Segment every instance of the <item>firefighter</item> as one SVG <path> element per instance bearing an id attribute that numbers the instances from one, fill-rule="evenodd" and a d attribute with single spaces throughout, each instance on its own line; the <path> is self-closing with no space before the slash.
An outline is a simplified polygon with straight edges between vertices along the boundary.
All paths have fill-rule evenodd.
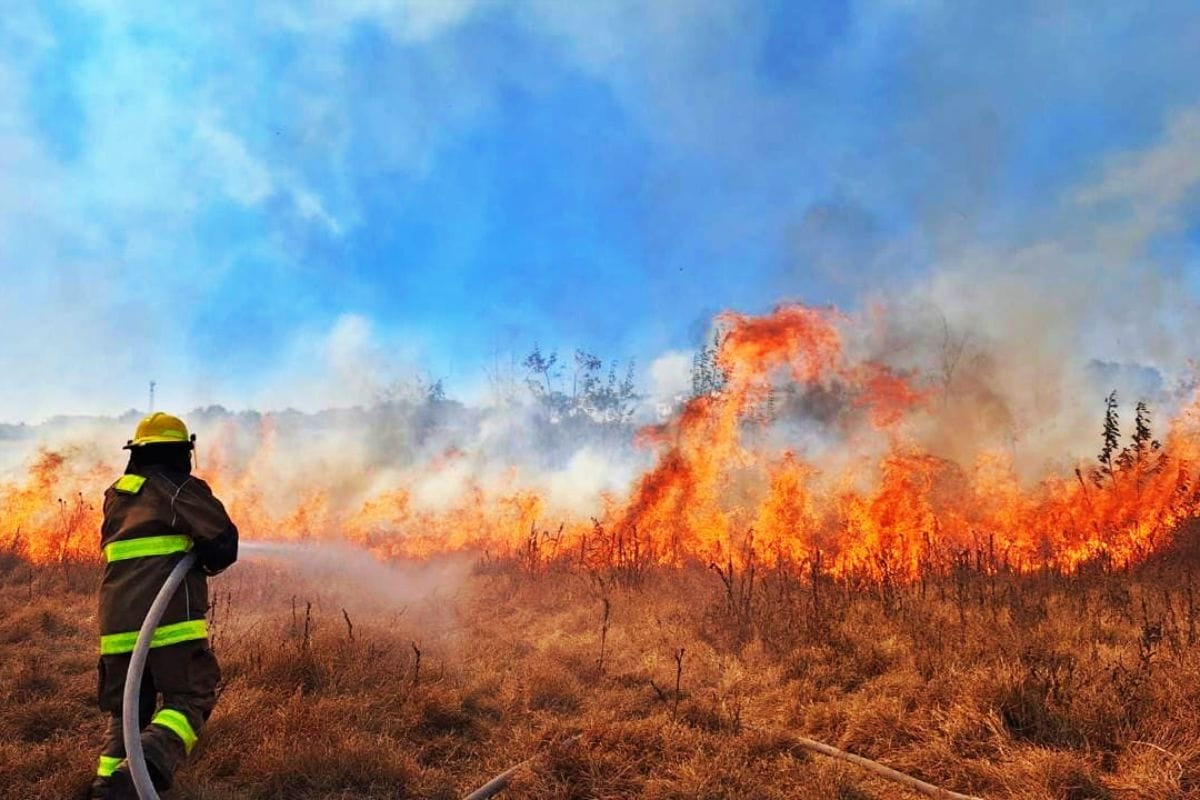
<path id="1" fill-rule="evenodd" d="M 98 706 L 111 715 L 107 741 L 88 797 L 118 800 L 137 797 L 125 758 L 122 734 L 122 698 L 126 675 L 140 625 L 168 575 L 186 551 L 194 552 L 197 562 L 177 591 L 153 636 L 140 691 L 141 740 L 151 778 L 157 790 L 169 789 L 176 768 L 194 746 L 203 725 L 215 706 L 219 667 L 207 641 L 207 576 L 216 574 L 237 561 L 238 531 L 205 481 L 190 475 L 195 438 L 179 418 L 158 411 L 140 420 L 134 437 L 124 447 L 131 452 L 125 472 L 105 493 L 100 541 L 106 565 L 99 591 L 100 655 L 98 670 Z"/>

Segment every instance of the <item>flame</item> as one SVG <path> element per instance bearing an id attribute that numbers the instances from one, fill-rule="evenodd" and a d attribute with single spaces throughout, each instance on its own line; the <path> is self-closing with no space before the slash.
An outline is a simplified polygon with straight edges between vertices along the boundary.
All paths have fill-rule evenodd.
<path id="1" fill-rule="evenodd" d="M 23 555 L 35 563 L 59 563 L 95 556 L 101 513 L 91 489 L 106 471 L 98 465 L 81 470 L 79 466 L 83 461 L 74 450 L 58 451 L 39 448 L 22 482 L 0 485 L 0 514 L 4 527 L 0 532 L 0 547 Z"/>
<path id="2" fill-rule="evenodd" d="M 554 507 L 538 480 L 512 468 L 485 482 L 468 446 L 457 447 L 413 468 L 376 475 L 339 475 L 335 468 L 316 480 L 312 469 L 284 475 L 278 471 L 278 430 L 267 415 L 247 455 L 231 426 L 218 434 L 202 469 L 247 538 L 344 538 L 392 559 L 475 549 L 522 555 L 540 563 L 549 558 L 578 559 L 586 563 L 630 559 L 668 565 L 753 558 L 796 565 L 817 560 L 832 573 L 881 580 L 911 580 L 969 559 L 982 568 L 1027 571 L 1048 567 L 1069 571 L 1097 558 L 1119 566 L 1135 563 L 1164 546 L 1180 523 L 1196 515 L 1200 499 L 1200 402 L 1187 407 L 1171 423 L 1162 445 L 1131 452 L 1118 468 L 1099 475 L 1083 464 L 1033 481 L 1019 478 L 1009 454 L 980 447 L 969 464 L 951 461 L 923 448 L 911 422 L 938 414 L 933 380 L 847 355 L 843 332 L 850 318 L 834 310 L 792 304 L 758 317 L 727 313 L 717 318 L 722 335 L 715 359 L 725 381 L 720 390 L 688 400 L 668 422 L 638 431 L 635 441 L 655 458 L 624 496 L 604 495 L 594 516 Z M 89 465 L 79 453 L 41 450 L 20 480 L 0 485 L 0 507 L 14 548 L 38 564 L 96 555 L 97 499 L 112 471 L 104 465 Z M 808 453 L 776 425 L 780 406 L 814 394 L 835 399 L 836 410 L 822 419 L 837 447 Z M 438 493 L 428 491 L 431 480 L 442 481 Z"/>

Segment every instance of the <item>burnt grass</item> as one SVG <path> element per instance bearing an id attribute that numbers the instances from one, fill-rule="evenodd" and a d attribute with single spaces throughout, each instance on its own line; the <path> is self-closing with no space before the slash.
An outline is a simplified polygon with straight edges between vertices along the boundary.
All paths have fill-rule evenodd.
<path id="1" fill-rule="evenodd" d="M 459 577 L 406 602 L 349 572 L 315 574 L 249 558 L 212 582 L 212 642 L 224 669 L 220 702 L 170 798 L 458 798 L 515 762 L 540 754 L 504 795 L 513 798 L 825 798 L 853 800 L 918 797 L 854 767 L 800 750 L 792 736 L 816 738 L 952 790 L 988 798 L 1200 798 L 1200 644 L 1197 640 L 1200 562 L 1196 549 L 1178 546 L 1129 571 L 1090 566 L 1069 577 L 1047 571 L 1021 577 L 996 568 L 958 569 L 904 585 L 836 580 L 795 569 L 759 570 L 756 576 L 708 567 L 589 570 L 519 559 L 469 563 Z M 32 567 L 12 557 L 0 560 L 0 798 L 76 798 L 90 780 L 105 724 L 95 701 L 95 565 Z"/>

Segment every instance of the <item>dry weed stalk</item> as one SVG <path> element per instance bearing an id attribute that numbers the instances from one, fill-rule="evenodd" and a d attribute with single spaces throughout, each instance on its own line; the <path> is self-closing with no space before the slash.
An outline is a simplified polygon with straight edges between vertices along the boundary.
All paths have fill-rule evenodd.
<path id="1" fill-rule="evenodd" d="M 410 642 L 415 658 L 413 667 L 412 684 L 414 688 L 419 685 L 420 675 L 420 669 L 422 656 L 422 652 L 415 641 Z"/>
<path id="2" fill-rule="evenodd" d="M 603 610 L 601 623 L 600 646 L 599 657 L 597 663 L 597 673 L 599 677 L 603 677 L 604 673 L 606 650 L 607 637 L 609 629 L 611 607 L 611 603 L 608 597 L 602 599 Z"/>

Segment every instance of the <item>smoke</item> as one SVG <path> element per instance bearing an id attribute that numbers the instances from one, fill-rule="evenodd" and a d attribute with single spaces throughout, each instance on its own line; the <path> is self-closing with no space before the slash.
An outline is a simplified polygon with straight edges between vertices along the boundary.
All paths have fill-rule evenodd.
<path id="1" fill-rule="evenodd" d="M 921 400 L 894 430 L 922 451 L 970 467 L 982 454 L 1003 453 L 1027 481 L 1068 467 L 1095 452 L 1103 397 L 1115 388 L 1127 405 L 1147 399 L 1161 427 L 1194 386 L 1186 326 L 1195 302 L 1181 272 L 1145 268 L 1158 238 L 1173 233 L 1186 218 L 1200 183 L 1199 111 L 1189 110 L 1169 119 L 1159 140 L 1141 151 L 1100 162 L 1084 184 L 1064 192 L 1055 205 L 1053 226 L 1019 244 L 976 243 L 951 250 L 903 289 L 864 295 L 859 310 L 836 316 L 848 364 L 877 364 L 912 383 Z M 579 406 L 569 411 L 522 387 L 488 402 L 465 403 L 439 396 L 405 356 L 383 346 L 368 318 L 346 314 L 299 350 L 310 353 L 311 384 L 293 374 L 276 387 L 282 398 L 293 392 L 314 410 L 234 414 L 216 406 L 187 415 L 199 437 L 198 466 L 255 536 L 325 540 L 347 535 L 375 549 L 435 535 L 466 543 L 478 532 L 470 528 L 491 519 L 513 531 L 602 515 L 608 501 L 625 497 L 656 454 L 633 444 L 636 425 L 659 419 L 687 396 L 692 354 L 674 349 L 648 362 L 648 392 L 631 422 L 613 424 Z M 855 393 L 822 381 L 799 389 L 784 379 L 769 445 L 806 454 L 832 470 L 895 442 L 860 434 L 870 427 Z M 116 471 L 136 413 L 118 419 L 57 418 L 41 426 L 4 428 L 0 464 L 17 483 L 37 447 L 67 452 L 76 485 L 102 470 Z"/>
<path id="2" fill-rule="evenodd" d="M 660 415 L 668 414 L 693 390 L 692 381 L 693 353 L 672 350 L 660 355 L 651 362 L 648 371 L 649 386 L 648 391 L 648 399 Z"/>
<path id="3" fill-rule="evenodd" d="M 318 586 L 352 588 L 355 601 L 359 606 L 408 607 L 418 605 L 426 609 L 435 608 L 438 600 L 452 600 L 476 565 L 477 560 L 473 555 L 461 554 L 443 555 L 419 562 L 407 561 L 382 562 L 362 550 L 337 542 L 327 542 L 299 544 L 274 541 L 251 541 L 241 541 L 239 548 L 240 561 L 254 564 L 261 561 L 272 566 L 284 564 L 291 573 L 311 581 Z"/>
<path id="4" fill-rule="evenodd" d="M 863 295 L 859 309 L 835 316 L 848 365 L 875 364 L 910 382 L 920 401 L 892 431 L 926 453 L 969 467 L 983 454 L 1003 453 L 1027 481 L 1073 465 L 1096 449 L 1102 398 L 1115 388 L 1127 405 L 1145 398 L 1162 425 L 1194 385 L 1186 323 L 1194 314 L 1194 299 L 1183 272 L 1148 267 L 1157 241 L 1176 232 L 1188 217 L 1200 182 L 1200 112 L 1192 108 L 1169 119 L 1158 141 L 1140 151 L 1099 162 L 1084 183 L 1061 194 L 1046 229 L 1017 244 L 980 242 L 951 248 L 903 288 Z M 323 540 L 346 536 L 376 550 L 442 536 L 452 550 L 474 539 L 480 525 L 500 524 L 511 542 L 529 528 L 553 528 L 556 520 L 602 516 L 608 502 L 625 497 L 656 455 L 633 444 L 637 424 L 655 421 L 687 396 L 692 354 L 674 349 L 648 361 L 649 392 L 631 420 L 615 423 L 585 406 L 567 406 L 569 393 L 550 397 L 521 388 L 486 402 L 465 403 L 439 395 L 405 355 L 386 348 L 368 318 L 350 314 L 338 318 L 327 332 L 298 345 L 307 374 L 292 372 L 275 387 L 280 399 L 293 396 L 310 411 L 232 413 L 216 406 L 187 415 L 200 440 L 197 465 L 254 536 Z M 774 425 L 765 439 L 773 448 L 797 451 L 832 469 L 895 443 L 887 437 L 861 435 L 871 426 L 858 393 L 823 381 L 799 388 L 784 378 Z M 17 484 L 37 447 L 69 453 L 62 493 L 77 489 L 96 497 L 101 487 L 83 485 L 99 472 L 119 470 L 122 445 L 138 415 L 117 418 L 56 418 L 39 427 L 6 427 L 0 440 L 0 464 Z M 398 547 L 400 552 L 439 548 L 431 544 Z"/>
<path id="5" fill-rule="evenodd" d="M 1065 192 L 1054 205 L 1048 230 L 1015 244 L 978 241 L 951 249 L 908 286 L 865 298 L 866 311 L 846 328 L 852 353 L 915 375 L 935 389 L 930 412 L 917 419 L 914 436 L 929 452 L 967 463 L 976 453 L 992 450 L 1011 454 L 1020 474 L 1033 478 L 1051 464 L 1061 466 L 1089 453 L 1096 442 L 1102 397 L 1114 389 L 1130 408 L 1136 399 L 1148 400 L 1164 418 L 1175 411 L 1193 383 L 1190 359 L 1194 354 L 1186 324 L 1196 312 L 1196 296 L 1183 271 L 1160 264 L 1155 243 L 1175 232 L 1197 200 L 1200 115 L 1193 108 L 1169 118 L 1160 140 L 1140 152 L 1122 154 L 1098 164 L 1084 185 Z M 1122 366 L 1098 370 L 1101 364 Z"/>

